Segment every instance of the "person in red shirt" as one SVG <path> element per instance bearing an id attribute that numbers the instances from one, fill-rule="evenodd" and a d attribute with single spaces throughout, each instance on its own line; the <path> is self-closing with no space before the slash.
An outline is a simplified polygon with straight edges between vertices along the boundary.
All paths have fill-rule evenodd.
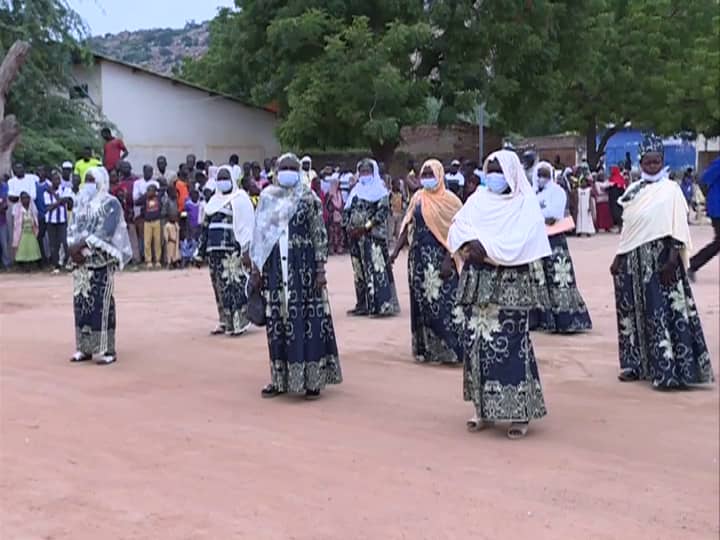
<path id="1" fill-rule="evenodd" d="M 113 171 L 121 160 L 125 160 L 129 153 L 122 139 L 113 137 L 111 130 L 106 127 L 101 130 L 101 136 L 106 141 L 104 148 L 103 164 L 108 171 Z"/>

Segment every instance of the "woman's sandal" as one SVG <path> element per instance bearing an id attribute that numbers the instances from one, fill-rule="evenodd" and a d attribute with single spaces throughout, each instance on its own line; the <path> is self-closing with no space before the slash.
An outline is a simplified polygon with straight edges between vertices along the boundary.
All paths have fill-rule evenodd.
<path id="1" fill-rule="evenodd" d="M 495 422 L 486 422 L 481 419 L 474 417 L 466 421 L 466 426 L 469 432 L 477 432 L 485 430 L 485 429 L 493 426 Z"/>
<path id="2" fill-rule="evenodd" d="M 276 397 L 285 393 L 279 390 L 274 384 L 269 384 L 263 388 L 261 392 L 261 397 L 264 399 L 268 399 Z"/>
<path id="3" fill-rule="evenodd" d="M 320 397 L 320 390 L 306 390 L 305 395 L 305 399 L 310 401 L 319 399 Z"/>
<path id="4" fill-rule="evenodd" d="M 113 354 L 104 354 L 97 359 L 96 362 L 97 365 L 109 365 L 115 363 L 117 360 L 117 356 Z"/>
<path id="5" fill-rule="evenodd" d="M 522 423 L 518 422 L 512 422 L 507 431 L 507 435 L 509 439 L 514 440 L 520 439 L 525 437 L 527 433 L 529 425 L 527 422 Z"/>
<path id="6" fill-rule="evenodd" d="M 75 363 L 77 363 L 84 362 L 92 360 L 92 355 L 90 354 L 83 353 L 79 351 L 78 351 L 70 358 L 70 362 Z"/>
<path id="7" fill-rule="evenodd" d="M 225 326 L 223 325 L 218 324 L 210 333 L 211 336 L 225 334 Z"/>

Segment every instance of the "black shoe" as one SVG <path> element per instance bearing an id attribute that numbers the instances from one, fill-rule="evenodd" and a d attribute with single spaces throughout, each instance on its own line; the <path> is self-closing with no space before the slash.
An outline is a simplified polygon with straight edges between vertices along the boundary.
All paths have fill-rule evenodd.
<path id="1" fill-rule="evenodd" d="M 622 382 L 634 382 L 639 380 L 638 374 L 634 371 L 630 369 L 626 369 L 621 371 L 618 375 L 618 380 Z"/>
<path id="2" fill-rule="evenodd" d="M 347 311 L 347 315 L 354 316 L 366 316 L 368 315 L 368 311 L 364 309 L 360 308 L 354 308 L 354 309 Z"/>
<path id="3" fill-rule="evenodd" d="M 316 400 L 320 398 L 320 390 L 306 390 L 305 395 L 305 399 L 308 400 Z"/>

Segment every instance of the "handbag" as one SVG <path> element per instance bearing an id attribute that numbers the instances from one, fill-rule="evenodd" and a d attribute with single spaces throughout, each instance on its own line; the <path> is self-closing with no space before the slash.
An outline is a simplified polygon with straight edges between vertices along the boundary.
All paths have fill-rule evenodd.
<path id="1" fill-rule="evenodd" d="M 251 323 L 257 326 L 262 327 L 266 325 L 266 305 L 264 296 L 261 287 L 256 288 L 251 285 L 249 279 L 248 282 L 246 292 L 248 300 L 247 309 L 247 316 Z"/>

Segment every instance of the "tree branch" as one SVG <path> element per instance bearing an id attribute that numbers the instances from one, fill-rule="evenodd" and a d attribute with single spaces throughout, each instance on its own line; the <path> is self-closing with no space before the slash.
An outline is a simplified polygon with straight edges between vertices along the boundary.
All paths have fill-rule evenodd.
<path id="1" fill-rule="evenodd" d="M 24 63 L 30 50 L 30 44 L 23 41 L 16 41 L 11 47 L 0 66 L 0 120 L 4 115 L 5 100 L 11 85 L 17 74 Z"/>

